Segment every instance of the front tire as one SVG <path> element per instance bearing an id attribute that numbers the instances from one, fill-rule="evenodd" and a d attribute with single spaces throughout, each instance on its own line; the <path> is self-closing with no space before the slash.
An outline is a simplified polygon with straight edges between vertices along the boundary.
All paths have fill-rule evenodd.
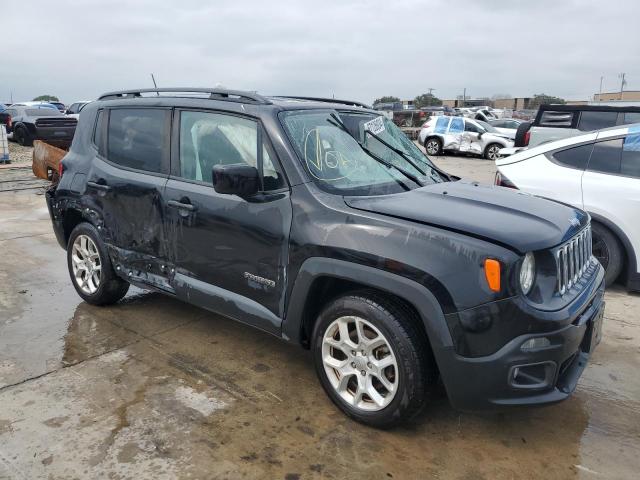
<path id="1" fill-rule="evenodd" d="M 345 414 L 359 422 L 378 428 L 387 428 L 414 417 L 425 404 L 430 386 L 436 375 L 435 365 L 426 336 L 409 310 L 400 303 L 382 297 L 374 293 L 365 291 L 339 297 L 326 306 L 317 319 L 312 338 L 312 350 L 317 374 L 324 389 L 330 398 Z"/>
<path id="2" fill-rule="evenodd" d="M 611 286 L 619 276 L 622 270 L 624 257 L 621 244 L 617 237 L 606 227 L 598 223 L 593 222 L 592 225 L 592 250 L 593 254 L 599 261 L 605 269 L 605 286 Z"/>
<path id="3" fill-rule="evenodd" d="M 33 140 L 31 136 L 26 128 L 21 126 L 16 129 L 14 133 L 14 137 L 16 137 L 16 141 L 19 145 L 24 146 L 32 146 Z"/>
<path id="4" fill-rule="evenodd" d="M 499 151 L 502 147 L 500 144 L 494 143 L 487 146 L 484 153 L 484 157 L 489 160 L 494 161 L 498 159 L 499 157 Z"/>
<path id="5" fill-rule="evenodd" d="M 67 246 L 67 262 L 72 283 L 78 294 L 87 302 L 94 305 L 109 305 L 115 303 L 125 296 L 129 288 L 129 283 L 118 277 L 114 272 L 108 252 L 95 227 L 88 223 L 84 222 L 77 225 L 71 233 Z"/>

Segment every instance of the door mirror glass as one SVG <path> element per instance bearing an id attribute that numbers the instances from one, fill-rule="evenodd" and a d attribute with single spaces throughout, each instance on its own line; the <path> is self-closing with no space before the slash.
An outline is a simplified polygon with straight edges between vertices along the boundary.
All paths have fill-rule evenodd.
<path id="1" fill-rule="evenodd" d="M 244 198 L 256 194 L 260 188 L 259 172 L 256 167 L 241 163 L 236 164 L 216 165 L 212 168 L 212 180 L 215 191 L 221 194 L 237 195 Z"/>

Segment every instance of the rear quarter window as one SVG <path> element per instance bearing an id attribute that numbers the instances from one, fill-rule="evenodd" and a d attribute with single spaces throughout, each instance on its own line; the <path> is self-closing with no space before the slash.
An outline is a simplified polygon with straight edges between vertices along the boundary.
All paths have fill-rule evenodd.
<path id="1" fill-rule="evenodd" d="M 573 119 L 576 112 L 572 112 L 558 111 L 549 110 L 543 112 L 537 125 L 540 126 L 546 127 L 567 128 L 571 128 L 573 124 Z"/>
<path id="2" fill-rule="evenodd" d="M 551 154 L 552 160 L 559 164 L 572 168 L 583 170 L 586 168 L 594 145 L 590 143 L 567 149 L 557 151 Z"/>

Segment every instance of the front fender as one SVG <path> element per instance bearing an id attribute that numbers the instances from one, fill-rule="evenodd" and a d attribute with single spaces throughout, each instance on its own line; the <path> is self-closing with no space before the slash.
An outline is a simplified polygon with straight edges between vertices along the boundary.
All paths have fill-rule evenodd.
<path id="1" fill-rule="evenodd" d="M 451 349 L 453 345 L 452 339 L 446 323 L 442 308 L 434 295 L 422 285 L 410 279 L 375 268 L 342 260 L 319 257 L 311 257 L 304 261 L 297 275 L 291 294 L 282 327 L 282 337 L 299 344 L 304 326 L 304 310 L 308 295 L 315 280 L 325 276 L 353 282 L 394 295 L 410 303 L 417 311 L 424 326 L 437 362 L 444 349 Z"/>

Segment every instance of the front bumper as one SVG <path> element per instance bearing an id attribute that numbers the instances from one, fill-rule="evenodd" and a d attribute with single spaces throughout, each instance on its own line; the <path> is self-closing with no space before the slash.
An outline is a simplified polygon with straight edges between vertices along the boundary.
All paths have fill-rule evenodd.
<path id="1" fill-rule="evenodd" d="M 515 337 L 494 354 L 478 357 L 467 357 L 460 355 L 452 348 L 437 352 L 438 364 L 450 401 L 456 409 L 471 411 L 491 410 L 506 406 L 523 405 L 540 405 L 558 402 L 566 398 L 575 390 L 578 380 L 599 340 L 604 308 L 604 270 L 600 267 L 587 297 L 582 296 L 560 312 L 556 312 L 558 329 L 553 330 L 535 331 Z M 529 340 L 543 338 L 542 346 L 536 349 L 523 350 L 522 345 Z"/>

